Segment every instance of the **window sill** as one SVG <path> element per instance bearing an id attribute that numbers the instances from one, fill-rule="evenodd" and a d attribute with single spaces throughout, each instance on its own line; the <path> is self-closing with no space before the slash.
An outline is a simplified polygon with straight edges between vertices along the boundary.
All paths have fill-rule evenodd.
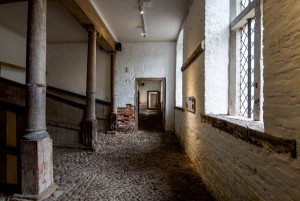
<path id="1" fill-rule="evenodd" d="M 279 153 L 283 153 L 290 154 L 291 158 L 297 159 L 296 140 L 292 139 L 288 139 L 276 137 L 266 133 L 264 131 L 263 123 L 259 122 L 255 122 L 244 118 L 239 118 L 226 115 L 201 115 L 201 122 L 209 124 L 213 127 L 225 132 L 234 137 L 242 140 L 250 144 L 254 145 L 258 147 L 267 149 Z"/>
<path id="2" fill-rule="evenodd" d="M 185 111 L 183 107 L 179 106 L 175 106 L 175 110 L 179 110 L 183 112 Z"/>
<path id="3" fill-rule="evenodd" d="M 254 121 L 254 120 L 243 117 L 238 116 L 222 115 L 207 115 L 209 116 L 217 118 L 222 120 L 227 121 L 238 126 L 247 127 L 249 129 L 250 129 L 264 133 L 264 126 L 263 122 L 258 121 Z"/>

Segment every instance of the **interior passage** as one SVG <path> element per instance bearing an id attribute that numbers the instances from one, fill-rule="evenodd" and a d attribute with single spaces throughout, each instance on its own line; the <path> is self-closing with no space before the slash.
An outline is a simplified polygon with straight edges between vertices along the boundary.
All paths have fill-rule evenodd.
<path id="1" fill-rule="evenodd" d="M 59 187 L 58 191 L 64 192 L 57 200 L 65 201 L 70 200 L 86 200 L 90 201 L 97 200 L 156 200 L 170 200 L 174 201 L 179 200 L 195 200 L 199 201 L 203 200 L 208 201 L 214 200 L 205 187 L 195 170 L 190 160 L 181 148 L 178 140 L 175 135 L 161 132 L 152 132 L 140 131 L 136 133 L 118 133 L 114 135 L 104 134 L 98 134 L 98 152 L 92 152 L 80 149 L 54 148 L 54 178 Z M 55 200 L 52 196 L 48 200 Z"/>
<path id="2" fill-rule="evenodd" d="M 139 130 L 150 131 L 161 131 L 164 129 L 163 120 L 163 113 L 160 111 L 155 111 L 147 110 L 149 111 L 144 111 L 139 113 L 139 119 L 138 124 Z"/>

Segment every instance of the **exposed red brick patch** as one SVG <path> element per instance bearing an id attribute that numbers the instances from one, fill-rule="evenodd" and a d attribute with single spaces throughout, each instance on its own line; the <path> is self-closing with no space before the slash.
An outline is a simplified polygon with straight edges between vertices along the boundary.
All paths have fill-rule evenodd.
<path id="1" fill-rule="evenodd" d="M 125 108 L 118 108 L 117 111 L 118 116 L 117 123 L 117 131 L 122 132 L 133 132 L 135 129 L 135 107 L 130 104 L 127 104 Z"/>

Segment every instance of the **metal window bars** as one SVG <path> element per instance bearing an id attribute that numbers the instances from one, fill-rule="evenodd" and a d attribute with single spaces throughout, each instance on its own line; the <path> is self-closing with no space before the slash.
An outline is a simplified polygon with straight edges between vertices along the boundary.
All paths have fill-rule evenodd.
<path id="1" fill-rule="evenodd" d="M 255 18 L 252 18 L 247 20 L 247 24 L 241 29 L 241 37 L 240 60 L 240 115 L 248 118 L 252 118 L 253 116 L 254 94 L 254 49 L 255 27 Z"/>
<path id="2" fill-rule="evenodd" d="M 250 3 L 251 2 L 254 0 L 241 0 L 241 6 L 243 11 Z"/>

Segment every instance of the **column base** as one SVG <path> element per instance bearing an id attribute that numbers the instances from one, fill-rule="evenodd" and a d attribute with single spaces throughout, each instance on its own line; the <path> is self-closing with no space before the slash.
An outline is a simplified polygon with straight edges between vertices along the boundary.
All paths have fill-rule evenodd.
<path id="1" fill-rule="evenodd" d="M 51 196 L 52 192 L 53 194 L 57 188 L 57 187 L 54 183 L 46 189 L 41 193 L 37 195 L 32 195 L 18 194 L 14 194 L 11 199 L 11 201 L 41 201 Z"/>
<path id="2" fill-rule="evenodd" d="M 28 140 L 21 140 L 21 160 L 22 190 L 22 194 L 15 194 L 15 198 L 21 198 L 25 200 L 41 200 L 49 196 L 55 191 L 56 187 L 53 181 L 53 152 L 52 141 L 50 137 L 47 137 L 42 139 Z"/>
<path id="3" fill-rule="evenodd" d="M 117 114 L 116 113 L 112 113 L 110 119 L 110 131 L 116 131 L 117 127 Z"/>
<path id="4" fill-rule="evenodd" d="M 87 119 L 84 121 L 83 130 L 83 142 L 86 147 L 86 148 L 94 150 L 96 150 L 96 146 L 97 132 L 97 119 Z"/>

